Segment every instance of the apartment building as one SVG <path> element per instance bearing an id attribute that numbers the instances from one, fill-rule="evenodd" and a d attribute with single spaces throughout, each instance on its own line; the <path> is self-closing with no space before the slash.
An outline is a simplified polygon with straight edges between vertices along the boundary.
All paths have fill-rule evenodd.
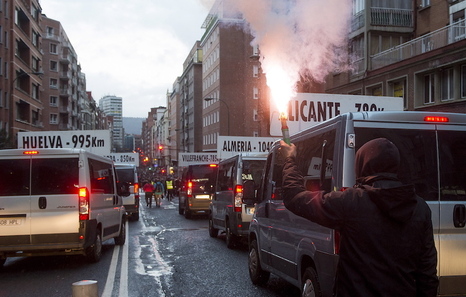
<path id="1" fill-rule="evenodd" d="M 40 44 L 41 30 L 40 24 L 41 20 L 41 9 L 38 0 L 11 1 L 1 1 L 0 14 L 0 131 L 2 131 L 0 138 L 0 148 L 7 148 L 16 147 L 16 139 L 18 131 L 36 131 L 43 128 L 43 105 L 41 101 L 40 91 L 42 84 L 42 67 L 41 63 L 42 57 Z"/>
<path id="2" fill-rule="evenodd" d="M 202 80 L 202 102 L 203 106 L 202 123 L 203 134 L 202 139 L 203 151 L 217 151 L 217 136 L 270 136 L 268 128 L 268 101 L 265 97 L 265 76 L 261 74 L 258 48 L 253 48 L 250 44 L 253 38 L 247 29 L 245 20 L 236 15 L 229 15 L 223 6 L 223 1 L 216 1 L 209 13 L 203 25 L 206 31 L 201 40 L 201 44 L 203 55 Z"/>
<path id="3" fill-rule="evenodd" d="M 123 115 L 122 106 L 122 98 L 117 96 L 112 95 L 108 95 L 103 97 L 99 101 L 99 108 L 105 115 L 113 118 L 113 124 L 111 129 L 112 139 L 114 149 L 117 152 L 121 151 L 123 147 L 124 132 L 123 125 L 123 120 L 122 113 Z"/>
<path id="4" fill-rule="evenodd" d="M 466 36 L 465 17 L 466 1 L 424 0 L 407 1 L 401 0 L 384 1 L 380 0 L 355 0 L 350 37 L 351 53 L 354 58 L 351 62 L 352 70 L 348 72 L 339 72 L 329 76 L 326 83 L 326 92 L 333 93 L 348 94 L 381 95 L 403 97 L 405 110 L 422 110 L 455 112 L 466 113 Z"/>
<path id="5" fill-rule="evenodd" d="M 49 18 L 43 15 L 42 22 L 43 34 L 42 39 L 43 59 L 42 63 L 44 71 L 43 81 L 44 87 L 43 89 L 42 100 L 44 104 L 44 126 L 45 130 L 76 130 L 81 129 L 80 117 L 79 110 L 81 112 L 80 103 L 86 100 L 87 96 L 85 92 L 85 76 L 81 72 L 78 63 L 77 55 L 65 31 L 60 22 Z M 81 91 L 84 87 L 84 93 Z"/>

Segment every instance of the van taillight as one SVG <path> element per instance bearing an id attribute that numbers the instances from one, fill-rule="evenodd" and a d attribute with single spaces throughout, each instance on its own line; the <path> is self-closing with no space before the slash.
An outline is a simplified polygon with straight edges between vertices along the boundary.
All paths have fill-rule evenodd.
<path id="1" fill-rule="evenodd" d="M 85 187 L 81 187 L 78 192 L 79 200 L 79 220 L 89 220 L 89 192 L 87 188 Z"/>
<path id="2" fill-rule="evenodd" d="M 137 199 L 138 197 L 139 199 L 139 185 L 138 183 L 134 183 L 133 189 L 134 187 L 134 193 Z"/>
<path id="3" fill-rule="evenodd" d="M 335 254 L 339 254 L 340 250 L 340 232 L 336 230 L 334 230 L 334 252 Z"/>
<path id="4" fill-rule="evenodd" d="M 235 186 L 234 197 L 234 211 L 237 212 L 241 212 L 242 210 L 243 189 L 243 186 L 241 185 L 237 185 Z"/>
<path id="5" fill-rule="evenodd" d="M 209 164 L 209 167 L 214 168 L 218 167 L 218 165 L 216 164 Z"/>
<path id="6" fill-rule="evenodd" d="M 34 155 L 39 154 L 39 152 L 34 150 L 32 151 L 24 151 L 23 154 L 28 155 Z"/>
<path id="7" fill-rule="evenodd" d="M 187 197 L 192 197 L 192 183 L 191 181 L 187 183 Z"/>
<path id="8" fill-rule="evenodd" d="M 449 118 L 448 117 L 438 116 L 426 116 L 425 118 L 424 116 L 424 121 L 429 122 L 449 122 Z"/>

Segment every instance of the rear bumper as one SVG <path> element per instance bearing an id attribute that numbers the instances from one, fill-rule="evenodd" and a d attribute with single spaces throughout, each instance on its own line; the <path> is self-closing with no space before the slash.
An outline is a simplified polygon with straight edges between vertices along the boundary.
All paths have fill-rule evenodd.
<path id="1" fill-rule="evenodd" d="M 81 221 L 79 231 L 76 233 L 58 234 L 42 234 L 26 235 L 4 236 L 0 236 L 0 258 L 5 257 L 19 257 L 38 256 L 61 255 L 84 255 L 86 248 L 93 244 L 96 233 L 96 220 L 90 220 L 88 221 Z"/>

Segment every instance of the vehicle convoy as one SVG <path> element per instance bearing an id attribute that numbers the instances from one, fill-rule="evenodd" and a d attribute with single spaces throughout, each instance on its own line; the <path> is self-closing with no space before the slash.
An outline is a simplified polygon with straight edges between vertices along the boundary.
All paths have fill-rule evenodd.
<path id="1" fill-rule="evenodd" d="M 435 244 L 438 254 L 439 295 L 466 295 L 466 258 L 464 254 L 466 247 L 466 154 L 466 114 L 418 112 L 386 112 L 345 113 L 296 134 L 290 138 L 297 148 L 297 164 L 305 180 L 305 187 L 309 190 L 322 190 L 328 192 L 352 187 L 355 183 L 354 159 L 356 151 L 369 140 L 381 137 L 387 138 L 398 147 L 401 157 L 401 165 L 398 175 L 402 182 L 415 185 L 417 195 L 425 199 L 431 210 Z M 278 141 L 270 151 L 257 197 L 258 201 L 249 231 L 249 270 L 251 281 L 255 284 L 266 283 L 271 272 L 303 290 L 315 290 L 315 296 L 332 296 L 333 284 L 338 261 L 339 233 L 295 215 L 285 208 L 282 198 L 282 171 L 284 160 L 280 153 Z"/>
<path id="2" fill-rule="evenodd" d="M 209 208 L 213 193 L 217 174 L 218 164 L 200 164 L 196 165 L 190 165 L 185 168 L 182 175 L 179 197 L 179 214 L 183 215 L 187 218 L 191 218 L 192 215 L 207 215 L 209 212 Z"/>
<path id="3" fill-rule="evenodd" d="M 210 206 L 209 223 L 209 235 L 216 238 L 219 232 L 225 232 L 227 248 L 234 248 L 237 242 L 247 238 L 249 231 L 249 226 L 254 212 L 255 196 L 255 192 L 260 184 L 260 180 L 266 160 L 267 154 L 245 155 L 240 154 L 220 162 L 219 164 L 215 190 Z M 245 183 L 251 183 L 253 191 L 245 192 L 243 191 Z"/>
<path id="4" fill-rule="evenodd" d="M 139 206 L 140 200 L 139 187 L 139 183 L 138 178 L 137 169 L 136 165 L 128 164 L 115 164 L 115 168 L 117 173 L 118 179 L 119 182 L 126 183 L 129 187 L 130 196 L 123 197 L 123 203 L 129 218 L 130 219 L 137 221 L 139 220 Z"/>
<path id="5" fill-rule="evenodd" d="M 35 150 L 14 149 L 0 151 L 0 264 L 4 264 L 7 257 L 43 256 L 52 255 L 84 255 L 92 262 L 100 261 L 102 251 L 102 242 L 114 238 L 115 244 L 122 245 L 126 242 L 126 213 L 121 196 L 129 195 L 128 186 L 123 183 L 117 185 L 115 169 L 113 163 L 110 159 L 78 149 L 43 149 Z"/>

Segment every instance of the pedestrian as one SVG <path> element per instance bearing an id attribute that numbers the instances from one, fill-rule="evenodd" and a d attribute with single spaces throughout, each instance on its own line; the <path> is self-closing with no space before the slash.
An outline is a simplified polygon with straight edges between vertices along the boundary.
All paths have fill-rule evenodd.
<path id="1" fill-rule="evenodd" d="M 154 185 L 154 195 L 156 202 L 156 206 L 159 207 L 160 207 L 160 202 L 163 197 L 163 194 L 165 190 L 164 187 L 163 183 L 161 181 L 157 180 Z"/>
<path id="2" fill-rule="evenodd" d="M 415 194 L 414 185 L 403 185 L 397 177 L 400 160 L 399 151 L 393 143 L 383 137 L 366 142 L 357 152 L 355 159 L 355 170 L 357 183 L 353 188 L 327 193 L 305 190 L 303 178 L 297 167 L 297 153 L 294 144 L 288 145 L 282 140 L 280 149 L 286 158 L 283 170 L 284 203 L 287 209 L 298 215 L 324 226 L 337 230 L 340 234 L 340 250 L 334 290 L 336 296 L 362 296 L 366 297 L 397 296 L 437 296 L 438 279 L 436 274 L 437 254 L 434 242 L 430 208 L 424 200 Z"/>
<path id="3" fill-rule="evenodd" d="M 173 198 L 173 194 L 174 190 L 173 180 L 169 179 L 167 179 L 166 182 L 166 196 L 169 202 Z"/>
<path id="4" fill-rule="evenodd" d="M 143 190 L 145 194 L 146 206 L 150 208 L 151 208 L 152 201 L 152 197 L 154 189 L 154 187 L 150 181 L 149 181 L 145 183 L 143 187 Z"/>

